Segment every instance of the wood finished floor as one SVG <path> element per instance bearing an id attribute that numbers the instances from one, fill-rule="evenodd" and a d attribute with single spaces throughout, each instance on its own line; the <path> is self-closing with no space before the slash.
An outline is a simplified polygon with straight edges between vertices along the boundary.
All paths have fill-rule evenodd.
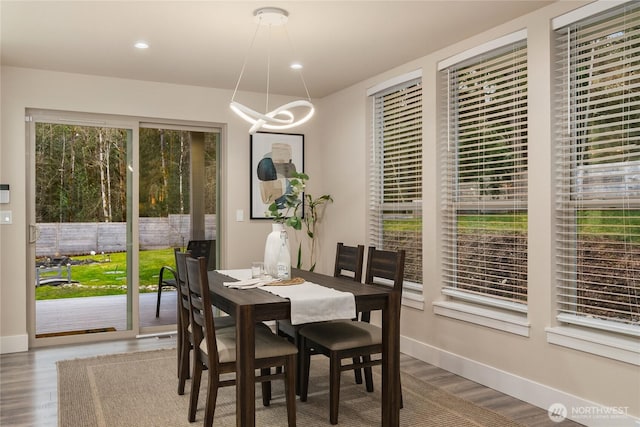
<path id="1" fill-rule="evenodd" d="M 133 340 L 126 340 L 76 345 L 59 346 L 35 349 L 27 352 L 0 355 L 0 426 L 25 426 L 52 427 L 57 426 L 57 377 L 56 362 L 60 360 L 89 357 L 97 355 L 140 351 L 175 347 L 175 337 L 168 336 L 159 338 L 155 337 Z M 403 371 L 440 387 L 462 398 L 493 410 L 527 426 L 536 427 L 579 426 L 580 424 L 565 420 L 561 423 L 552 422 L 547 415 L 547 411 L 498 392 L 403 354 L 401 360 Z"/>

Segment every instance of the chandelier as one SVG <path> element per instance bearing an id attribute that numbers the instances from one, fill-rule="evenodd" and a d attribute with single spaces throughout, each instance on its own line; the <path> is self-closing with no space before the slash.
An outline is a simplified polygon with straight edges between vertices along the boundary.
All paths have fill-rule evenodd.
<path id="1" fill-rule="evenodd" d="M 310 96 L 299 65 L 291 67 L 299 70 L 301 79 L 307 96 L 307 100 L 301 99 L 290 102 L 269 111 L 270 61 L 270 49 L 267 58 L 267 70 L 266 103 L 265 112 L 261 113 L 234 100 L 246 68 L 248 58 L 255 41 L 260 26 L 268 26 L 270 31 L 272 26 L 284 26 L 288 20 L 288 12 L 281 8 L 267 7 L 254 10 L 254 20 L 257 24 L 253 38 L 246 56 L 231 99 L 230 107 L 233 112 L 248 122 L 251 126 L 248 133 L 253 134 L 261 129 L 274 130 L 286 130 L 300 125 L 308 121 L 314 114 L 314 107 L 310 100 Z M 301 112 L 300 117 L 296 118 L 294 112 Z"/>

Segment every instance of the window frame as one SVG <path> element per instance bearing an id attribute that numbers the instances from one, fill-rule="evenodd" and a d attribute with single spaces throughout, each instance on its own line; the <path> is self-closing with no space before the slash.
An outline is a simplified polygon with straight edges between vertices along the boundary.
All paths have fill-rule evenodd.
<path id="1" fill-rule="evenodd" d="M 422 240 L 423 223 L 422 190 L 422 113 L 423 109 L 422 98 L 422 70 L 418 69 L 392 78 L 368 89 L 367 94 L 371 102 L 371 142 L 369 150 L 369 211 L 367 228 L 369 244 L 380 249 L 394 250 L 388 246 L 383 239 L 382 235 L 383 223 L 385 216 L 381 211 L 395 208 L 413 212 L 413 218 L 419 218 L 421 226 L 416 232 L 420 237 L 418 254 L 410 254 L 411 250 L 409 248 L 407 260 L 418 258 L 408 268 L 418 268 L 417 275 L 421 278 L 420 282 L 405 279 L 403 286 L 403 304 L 419 309 L 423 309 L 422 282 L 423 275 Z M 420 140 L 419 145 L 420 157 L 419 188 L 420 200 L 415 200 L 410 203 L 389 203 L 384 201 L 383 186 L 383 170 L 384 164 L 379 164 L 384 137 L 381 132 L 378 104 L 380 97 L 395 93 L 401 93 L 404 89 L 419 86 L 420 105 L 414 114 L 418 115 Z M 408 262 L 404 265 L 406 272 Z"/>
<path id="2" fill-rule="evenodd" d="M 528 307 L 526 303 L 499 299 L 489 295 L 477 294 L 458 289 L 448 283 L 446 262 L 452 262 L 453 268 L 457 271 L 456 253 L 452 252 L 447 257 L 447 224 L 455 225 L 457 221 L 447 220 L 448 214 L 458 218 L 458 211 L 470 203 L 460 202 L 452 191 L 456 192 L 459 187 L 458 160 L 457 155 L 451 164 L 446 164 L 450 158 L 448 154 L 451 144 L 456 142 L 451 140 L 458 135 L 453 128 L 450 115 L 453 108 L 450 92 L 450 71 L 458 67 L 482 63 L 482 58 L 499 58 L 505 49 L 522 44 L 525 52 L 525 65 L 528 61 L 527 46 L 527 30 L 521 30 L 490 41 L 442 61 L 437 66 L 441 75 L 443 91 L 440 102 L 443 110 L 440 141 L 441 155 L 440 163 L 444 165 L 442 176 L 442 202 L 441 200 L 443 238 L 444 246 L 442 264 L 443 284 L 442 293 L 447 299 L 433 303 L 436 314 L 450 317 L 528 337 L 530 325 L 527 320 Z M 528 206 L 527 202 L 528 192 L 528 178 L 524 182 L 524 193 L 520 194 L 515 209 L 513 200 L 490 200 L 484 203 L 484 210 L 493 212 L 503 209 L 521 210 L 528 217 Z M 449 245 L 457 246 L 456 231 L 448 231 L 453 237 Z M 448 187 L 449 178 L 456 180 L 452 188 Z M 527 270 L 527 259 L 519 265 Z M 525 156 L 529 137 L 525 137 Z M 524 166 L 525 174 L 528 169 L 528 161 Z M 517 167 L 511 168 L 516 174 Z M 527 254 L 526 248 L 521 252 Z M 527 276 L 524 284 L 529 281 Z"/>
<path id="3" fill-rule="evenodd" d="M 580 311 L 579 304 L 568 299 L 566 292 L 574 281 L 573 291 L 578 294 L 577 273 L 570 274 L 571 265 L 577 272 L 580 259 L 576 249 L 570 250 L 571 246 L 577 247 L 582 240 L 578 235 L 580 224 L 570 224 L 568 212 L 574 212 L 572 217 L 578 219 L 580 212 L 599 211 L 605 209 L 640 210 L 640 201 L 635 190 L 626 185 L 627 173 L 622 174 L 608 173 L 602 184 L 587 183 L 587 179 L 604 180 L 595 176 L 594 171 L 599 168 L 606 172 L 609 162 L 600 163 L 596 161 L 578 160 L 577 153 L 592 134 L 583 126 L 578 133 L 575 122 L 576 110 L 575 89 L 570 85 L 577 73 L 578 65 L 573 64 L 574 46 L 564 34 L 583 24 L 606 24 L 625 10 L 631 2 L 619 3 L 598 1 L 552 20 L 556 49 L 559 55 L 556 72 L 560 87 L 556 96 L 557 119 L 560 131 L 555 142 L 559 170 L 556 179 L 556 230 L 555 235 L 557 256 L 571 263 L 567 268 L 559 261 L 556 267 L 556 303 L 553 308 L 558 326 L 547 330 L 549 341 L 561 345 L 568 345 L 577 338 L 567 339 L 567 330 L 580 328 L 580 334 L 588 337 L 581 346 L 586 351 L 611 357 L 607 349 L 614 336 L 622 343 L 618 347 L 625 353 L 625 338 L 640 336 L 640 324 L 633 325 L 614 320 L 613 311 L 607 320 Z M 616 177 L 621 178 L 626 189 L 621 194 L 619 186 L 605 188 L 606 182 Z M 625 161 L 623 168 L 628 168 L 637 162 L 640 167 L 639 161 Z M 640 351 L 635 351 L 635 357 L 629 358 L 638 364 Z M 575 235 L 571 242 L 564 242 L 569 234 Z M 606 100 L 614 100 L 613 94 L 607 94 Z M 613 358 L 629 361 L 627 356 Z M 634 152 L 631 157 L 638 156 L 640 152 Z M 599 77 L 595 76 L 586 80 L 590 81 Z M 571 158 L 570 162 L 561 160 Z M 574 313 L 570 312 L 573 305 Z"/>

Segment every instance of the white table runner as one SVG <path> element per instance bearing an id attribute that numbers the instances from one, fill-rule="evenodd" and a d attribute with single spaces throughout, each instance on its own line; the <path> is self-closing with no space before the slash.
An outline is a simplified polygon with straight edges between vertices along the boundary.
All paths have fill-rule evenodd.
<path id="1" fill-rule="evenodd" d="M 283 286 L 263 286 L 262 289 L 279 296 L 290 299 L 291 303 L 291 321 L 292 325 L 321 321 L 356 318 L 355 298 L 352 293 L 339 291 L 310 282 L 305 282 L 299 285 Z"/>
<path id="2" fill-rule="evenodd" d="M 251 279 L 251 269 L 231 269 L 227 270 L 215 270 L 219 273 L 233 278 L 239 280 L 244 280 Z"/>
<path id="3" fill-rule="evenodd" d="M 235 284 L 238 288 L 250 288 L 258 286 L 263 290 L 287 299 L 291 300 L 291 321 L 292 325 L 322 321 L 355 318 L 356 314 L 355 299 L 353 294 L 336 290 L 307 281 L 299 285 L 281 286 L 265 286 L 258 280 L 250 279 L 251 275 L 250 270 L 218 270 L 219 273 L 238 279 L 241 283 Z M 234 287 L 234 283 L 225 282 L 225 286 Z"/>

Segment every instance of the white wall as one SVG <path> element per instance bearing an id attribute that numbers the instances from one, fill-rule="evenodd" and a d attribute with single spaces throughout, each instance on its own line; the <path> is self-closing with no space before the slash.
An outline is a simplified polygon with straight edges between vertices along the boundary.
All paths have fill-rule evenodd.
<path id="1" fill-rule="evenodd" d="M 631 425 L 640 414 L 640 370 L 634 365 L 547 343 L 545 328 L 555 326 L 551 290 L 553 285 L 551 171 L 552 150 L 551 105 L 550 18 L 580 4 L 573 2 L 559 2 L 537 12 L 343 90 L 317 102 L 317 116 L 300 132 L 305 134 L 305 165 L 311 176 L 308 191 L 315 195 L 330 193 L 336 201 L 326 209 L 322 238 L 325 250 L 320 261 L 320 271 L 328 271 L 333 262 L 333 247 L 338 240 L 350 244 L 366 242 L 367 198 L 368 107 L 365 89 L 399 74 L 423 68 L 424 211 L 424 310 L 404 307 L 402 315 L 403 351 L 545 408 L 556 402 L 585 407 L 589 405 L 624 407 L 630 416 L 613 423 L 606 419 L 577 419 L 588 425 Z M 442 301 L 439 259 L 439 182 L 437 118 L 437 62 L 474 46 L 525 27 L 529 33 L 530 72 L 529 84 L 530 132 L 530 235 L 529 336 L 525 337 L 437 315 L 433 312 L 433 301 Z M 235 222 L 235 209 L 243 209 L 248 218 L 249 142 L 246 126 L 230 114 L 227 107 L 230 91 L 47 72 L 3 67 L 1 77 L 2 102 L 1 121 L 0 182 L 11 184 L 14 224 L 0 226 L 0 345 L 24 345 L 26 327 L 25 158 L 24 109 L 30 107 L 228 123 L 228 142 L 223 152 L 226 183 L 222 213 L 226 217 L 223 228 L 229 238 L 223 248 L 224 268 L 238 268 L 261 256 L 269 225 L 263 222 Z"/>
<path id="2" fill-rule="evenodd" d="M 640 414 L 640 368 L 636 365 L 552 344 L 547 341 L 546 328 L 556 326 L 553 302 L 553 259 L 552 133 L 551 18 L 581 5 L 576 2 L 561 2 L 433 54 L 408 63 L 321 100 L 322 117 L 319 137 L 327 148 L 323 161 L 326 171 L 324 185 L 334 194 L 335 206 L 327 215 L 328 227 L 323 238 L 327 243 L 341 239 L 351 243 L 366 241 L 367 201 L 366 183 L 368 139 L 366 122 L 371 113 L 367 103 L 366 89 L 394 77 L 418 69 L 423 70 L 423 194 L 424 220 L 423 243 L 424 265 L 424 311 L 404 306 L 402 313 L 402 351 L 545 408 L 555 402 L 564 403 L 570 413 L 575 407 L 576 421 L 589 425 L 637 425 Z M 435 314 L 432 302 L 445 300 L 441 292 L 439 205 L 438 92 L 437 63 L 448 57 L 523 28 L 528 30 L 529 72 L 529 169 L 530 184 L 529 247 L 529 336 L 525 337 Z M 604 410 L 609 407 L 622 408 L 628 416 L 621 418 L 590 416 L 577 413 L 592 410 L 594 406 Z"/>

